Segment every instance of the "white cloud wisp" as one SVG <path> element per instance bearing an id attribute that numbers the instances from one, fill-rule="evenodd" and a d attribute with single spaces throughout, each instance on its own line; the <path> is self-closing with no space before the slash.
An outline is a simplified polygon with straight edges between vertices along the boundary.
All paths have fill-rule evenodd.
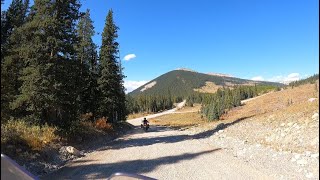
<path id="1" fill-rule="evenodd" d="M 134 54 L 127 54 L 124 58 L 125 61 L 128 61 L 134 58 L 136 58 L 136 55 Z"/>
<path id="2" fill-rule="evenodd" d="M 258 81 L 263 81 L 265 79 L 261 76 L 257 76 L 252 78 L 251 79 L 251 80 Z"/>
<path id="3" fill-rule="evenodd" d="M 130 81 L 124 81 L 124 86 L 126 89 L 126 93 L 128 93 L 134 90 L 147 83 L 148 82 L 150 82 L 145 80 L 139 81 L 132 81 L 128 80 Z"/>
<path id="4" fill-rule="evenodd" d="M 300 74 L 298 73 L 292 73 L 286 76 L 281 76 L 283 75 L 273 77 L 267 80 L 269 81 L 278 82 L 286 84 L 290 84 L 288 83 L 302 79 L 300 78 Z"/>
<path id="5" fill-rule="evenodd" d="M 266 81 L 277 82 L 281 83 L 288 84 L 291 82 L 296 81 L 301 79 L 301 77 L 299 73 L 290 73 L 290 74 L 286 76 L 280 75 L 272 77 L 268 79 L 264 79 L 262 76 L 258 76 L 251 78 L 251 80 L 262 81 Z"/>

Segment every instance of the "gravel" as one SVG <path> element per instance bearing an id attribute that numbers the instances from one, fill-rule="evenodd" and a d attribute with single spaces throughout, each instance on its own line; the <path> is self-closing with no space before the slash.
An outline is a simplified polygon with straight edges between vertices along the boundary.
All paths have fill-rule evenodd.
<path id="1" fill-rule="evenodd" d="M 207 137 L 200 134 L 190 135 L 188 131 L 181 131 L 173 130 L 163 127 L 157 127 L 151 126 L 150 132 L 144 132 L 138 127 L 133 133 L 118 139 L 111 145 L 94 152 L 87 154 L 87 156 L 73 161 L 69 163 L 64 167 L 57 171 L 44 177 L 44 179 L 66 179 L 70 178 L 77 179 L 102 179 L 107 177 L 116 172 L 126 172 L 140 174 L 159 179 L 259 179 L 272 179 L 272 176 L 267 175 L 263 169 L 259 169 L 235 157 L 220 146 L 211 144 Z M 244 154 L 246 150 L 242 149 Z"/>

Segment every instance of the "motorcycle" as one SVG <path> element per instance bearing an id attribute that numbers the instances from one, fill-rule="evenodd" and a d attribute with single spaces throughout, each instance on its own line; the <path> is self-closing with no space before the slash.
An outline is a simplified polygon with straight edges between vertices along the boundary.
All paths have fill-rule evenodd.
<path id="1" fill-rule="evenodd" d="M 142 124 L 141 123 L 141 128 L 145 130 L 143 131 L 146 131 L 147 132 L 149 128 L 149 123 L 144 124 L 146 123 Z"/>

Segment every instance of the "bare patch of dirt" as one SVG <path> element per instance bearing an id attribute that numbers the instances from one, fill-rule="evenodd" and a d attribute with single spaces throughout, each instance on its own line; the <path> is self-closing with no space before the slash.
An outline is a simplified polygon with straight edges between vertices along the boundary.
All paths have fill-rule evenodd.
<path id="1" fill-rule="evenodd" d="M 154 84 L 155 86 L 157 82 L 155 81 L 152 82 L 144 86 L 144 88 L 140 90 L 142 92 L 154 86 Z"/>
<path id="2" fill-rule="evenodd" d="M 208 81 L 207 81 L 205 85 L 206 86 L 201 87 L 197 89 L 194 89 L 194 91 L 202 93 L 215 93 L 218 89 L 224 87 L 220 85 L 216 85 L 215 83 Z"/>

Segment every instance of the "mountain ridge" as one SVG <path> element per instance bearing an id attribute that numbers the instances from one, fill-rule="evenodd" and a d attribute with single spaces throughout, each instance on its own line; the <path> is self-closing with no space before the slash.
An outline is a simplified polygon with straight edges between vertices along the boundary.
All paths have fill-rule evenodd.
<path id="1" fill-rule="evenodd" d="M 285 84 L 275 82 L 261 81 L 256 81 L 245 79 L 224 75 L 220 73 L 210 74 L 198 72 L 192 70 L 186 69 L 188 70 L 182 69 L 176 69 L 163 74 L 155 78 L 129 93 L 128 94 L 132 96 L 141 95 L 162 95 L 168 93 L 172 95 L 186 95 L 195 92 L 203 87 L 205 87 L 208 83 L 216 85 L 217 88 L 222 87 L 231 87 L 237 85 L 265 85 L 278 86 L 282 87 Z"/>

